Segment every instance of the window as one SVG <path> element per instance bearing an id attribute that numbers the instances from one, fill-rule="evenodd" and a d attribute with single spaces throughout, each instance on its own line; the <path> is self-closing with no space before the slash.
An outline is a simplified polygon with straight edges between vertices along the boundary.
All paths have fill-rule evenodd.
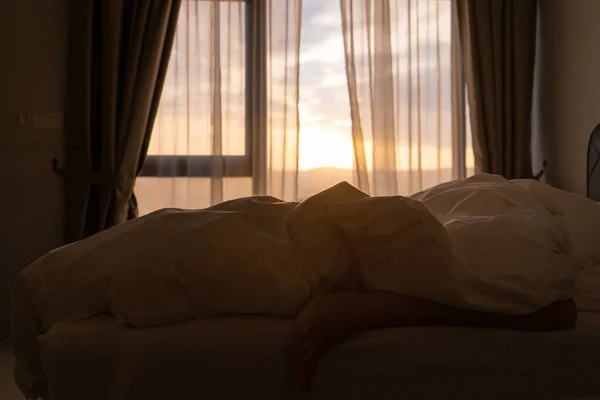
<path id="1" fill-rule="evenodd" d="M 256 103 L 267 102 L 262 94 L 268 91 L 266 72 L 268 61 L 264 58 L 267 34 L 265 24 L 268 17 L 264 0 L 184 0 L 160 106 L 145 165 L 135 186 L 142 214 L 162 207 L 203 208 L 215 201 L 211 194 L 217 185 L 225 192 L 222 200 L 251 195 L 256 174 L 253 167 L 264 154 L 253 154 L 253 143 L 265 138 L 265 112 L 256 112 Z M 343 180 L 352 182 L 354 157 L 341 16 L 339 0 L 303 0 L 299 84 L 300 135 L 298 145 L 298 198 L 302 199 Z M 458 129 L 446 118 L 442 125 L 443 144 L 436 149 L 430 146 L 423 152 L 423 183 L 430 186 L 446 179 L 473 174 L 473 158 L 468 117 L 458 122 Z M 468 112 L 460 75 L 452 75 L 449 44 L 452 36 L 453 55 L 456 49 L 450 0 L 420 0 L 421 9 L 413 16 L 428 25 L 428 18 L 440 18 L 441 34 L 448 38 L 448 46 L 443 49 L 449 60 L 443 66 L 441 87 L 449 101 L 442 102 L 444 116 L 451 113 L 451 102 L 461 101 L 466 116 Z M 212 101 L 216 84 L 221 86 L 222 108 Z M 211 136 L 216 124 L 223 134 L 217 138 Z M 420 118 L 427 122 L 429 116 L 425 105 Z M 212 146 L 216 138 L 222 152 L 215 152 Z M 451 101 L 451 81 L 457 85 Z M 440 4 L 436 15 L 436 1 Z M 274 1 L 277 6 L 286 3 Z"/>
<path id="2" fill-rule="evenodd" d="M 177 29 L 160 105 L 160 115 L 155 124 L 145 164 L 140 177 L 210 177 L 216 175 L 215 168 L 222 168 L 223 177 L 252 177 L 252 146 L 251 115 L 246 112 L 246 104 L 251 98 L 252 88 L 253 63 L 249 62 L 253 49 L 247 37 L 251 24 L 251 4 L 259 2 L 221 0 L 191 0 L 182 2 Z M 211 144 L 214 138 L 210 137 L 208 127 L 223 124 L 213 129 L 227 132 L 218 139 L 218 147 L 222 152 L 217 153 Z M 215 92 L 227 97 L 224 101 L 213 101 Z M 214 57 L 213 53 L 219 53 L 220 57 Z M 178 132 L 187 132 L 183 136 Z"/>

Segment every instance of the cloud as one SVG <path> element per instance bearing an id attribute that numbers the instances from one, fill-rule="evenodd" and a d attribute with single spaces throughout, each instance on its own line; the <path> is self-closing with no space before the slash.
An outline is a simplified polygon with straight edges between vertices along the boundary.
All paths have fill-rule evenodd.
<path id="1" fill-rule="evenodd" d="M 313 114 L 313 110 L 305 104 L 300 103 L 299 106 L 300 121 L 302 125 L 315 124 L 319 124 L 327 119 L 325 115 L 321 113 L 319 114 Z"/>
<path id="2" fill-rule="evenodd" d="M 332 122 L 334 126 L 339 127 L 350 128 L 352 125 L 352 121 L 350 120 L 336 120 Z"/>
<path id="3" fill-rule="evenodd" d="M 320 42 L 306 43 L 306 41 L 301 53 L 300 60 L 301 64 L 307 63 L 312 61 L 316 61 L 322 63 L 338 63 L 344 61 L 344 48 L 343 37 L 339 34 L 333 34 L 328 37 L 322 38 Z"/>

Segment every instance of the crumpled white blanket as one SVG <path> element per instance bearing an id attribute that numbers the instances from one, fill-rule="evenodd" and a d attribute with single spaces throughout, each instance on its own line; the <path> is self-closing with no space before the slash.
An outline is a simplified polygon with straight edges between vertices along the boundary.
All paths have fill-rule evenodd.
<path id="1" fill-rule="evenodd" d="M 344 182 L 301 203 L 285 202 L 266 196 L 234 200 L 203 210 L 164 209 L 136 219 L 73 244 L 52 251 L 24 269 L 15 282 L 12 305 L 12 317 L 17 383 L 26 392 L 32 393 L 43 378 L 37 354 L 36 338 L 58 321 L 76 321 L 101 313 L 110 313 L 129 325 L 145 327 L 222 314 L 266 314 L 276 316 L 295 316 L 316 291 L 363 287 L 376 290 L 386 290 L 474 309 L 518 314 L 532 311 L 556 300 L 577 296 L 584 309 L 600 311 L 600 287 L 600 275 L 591 265 L 600 264 L 600 205 L 531 180 L 511 182 L 494 175 L 479 175 L 467 179 L 445 183 L 409 197 L 371 198 Z M 576 293 L 577 273 L 583 271 L 589 279 L 579 284 L 584 289 Z"/>

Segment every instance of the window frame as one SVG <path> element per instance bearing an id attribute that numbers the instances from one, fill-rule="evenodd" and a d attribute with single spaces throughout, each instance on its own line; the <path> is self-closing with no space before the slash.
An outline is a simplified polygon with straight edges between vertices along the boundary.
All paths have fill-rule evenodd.
<path id="1" fill-rule="evenodd" d="M 266 14 L 265 2 L 258 0 L 186 0 L 187 5 L 192 1 L 214 1 L 229 2 L 234 1 L 246 3 L 245 18 L 246 22 L 245 67 L 245 118 L 246 122 L 245 131 L 245 149 L 243 155 L 147 155 L 138 177 L 170 178 L 179 177 L 208 178 L 217 176 L 214 170 L 217 169 L 221 177 L 246 177 L 255 178 L 256 161 L 255 142 L 262 142 L 261 138 L 266 138 L 266 126 L 255 121 L 261 117 L 260 109 L 262 109 L 266 120 L 266 99 L 257 98 L 257 94 L 266 93 L 266 62 L 260 62 L 266 56 L 266 52 L 261 51 L 260 47 L 265 48 L 266 32 L 264 28 L 264 22 Z"/>

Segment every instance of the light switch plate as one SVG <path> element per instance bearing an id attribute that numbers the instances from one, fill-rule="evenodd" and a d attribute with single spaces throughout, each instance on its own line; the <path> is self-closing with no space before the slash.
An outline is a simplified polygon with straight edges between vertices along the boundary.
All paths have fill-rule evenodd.
<path id="1" fill-rule="evenodd" d="M 44 129 L 59 129 L 63 127 L 63 117 L 62 113 L 33 113 L 31 118 L 32 122 L 31 124 L 33 128 Z"/>
<path id="2" fill-rule="evenodd" d="M 25 112 L 19 112 L 18 115 L 18 122 L 19 126 L 24 127 L 30 127 L 32 123 L 31 118 L 32 117 L 31 113 Z"/>

